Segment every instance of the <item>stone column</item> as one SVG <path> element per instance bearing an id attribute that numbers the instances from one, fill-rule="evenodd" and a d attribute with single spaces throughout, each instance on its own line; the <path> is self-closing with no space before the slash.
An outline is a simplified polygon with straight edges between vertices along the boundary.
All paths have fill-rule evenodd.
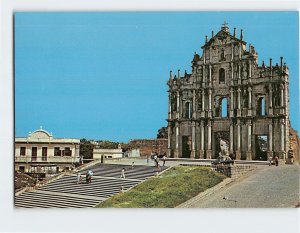
<path id="1" fill-rule="evenodd" d="M 202 106 L 201 113 L 201 117 L 205 117 L 205 91 L 203 88 L 202 93 Z"/>
<path id="2" fill-rule="evenodd" d="M 249 61 L 249 78 L 253 77 L 252 76 L 252 63 L 250 59 Z"/>
<path id="3" fill-rule="evenodd" d="M 268 125 L 269 123 L 268 128 L 269 128 L 268 132 L 269 130 L 268 135 L 268 150 L 267 155 L 268 153 L 268 159 L 270 156 L 273 157 L 273 128 L 272 119 L 270 119 Z"/>
<path id="4" fill-rule="evenodd" d="M 192 145 L 191 158 L 195 158 L 195 143 L 196 139 L 195 128 L 195 123 L 193 120 L 192 125 Z"/>
<path id="5" fill-rule="evenodd" d="M 238 84 L 241 84 L 241 64 L 238 64 Z"/>
<path id="6" fill-rule="evenodd" d="M 207 159 L 211 159 L 212 153 L 211 145 L 212 137 L 211 126 L 212 128 L 212 122 L 210 121 L 208 121 L 207 130 L 207 146 L 206 157 Z"/>
<path id="7" fill-rule="evenodd" d="M 169 122 L 168 129 L 168 157 L 170 158 L 172 154 L 171 153 L 171 140 L 172 134 L 171 133 L 172 129 L 170 124 Z"/>
<path id="8" fill-rule="evenodd" d="M 203 72 L 202 73 L 202 86 L 205 87 L 206 77 L 206 67 L 204 64 L 202 67 Z"/>
<path id="9" fill-rule="evenodd" d="M 252 126 L 251 120 L 248 120 L 247 125 L 248 132 L 247 135 L 247 160 L 252 160 L 252 128 L 251 130 Z"/>
<path id="10" fill-rule="evenodd" d="M 280 106 L 283 107 L 284 107 L 284 88 L 283 84 L 280 84 Z"/>
<path id="11" fill-rule="evenodd" d="M 281 159 L 285 159 L 285 119 L 280 119 L 280 150 L 281 154 L 280 152 L 281 156 L 280 154 Z"/>
<path id="12" fill-rule="evenodd" d="M 196 91 L 194 88 L 193 93 L 193 111 L 192 116 L 195 120 L 196 116 Z"/>
<path id="13" fill-rule="evenodd" d="M 231 62 L 234 58 L 234 51 L 233 44 L 231 44 Z"/>
<path id="14" fill-rule="evenodd" d="M 172 117 L 172 107 L 171 109 L 172 104 L 172 100 L 171 96 L 172 98 L 172 94 L 173 93 L 169 92 L 169 104 L 168 108 L 169 106 L 168 110 L 169 108 L 168 113 L 168 119 L 171 119 Z"/>
<path id="15" fill-rule="evenodd" d="M 270 82 L 269 87 L 269 110 L 268 114 L 271 115 L 273 115 L 273 104 L 272 97 L 273 99 L 272 94 L 272 85 Z"/>
<path id="16" fill-rule="evenodd" d="M 241 124 L 239 118 L 237 121 L 237 142 L 236 159 L 239 160 L 241 159 Z"/>
<path id="17" fill-rule="evenodd" d="M 234 92 L 232 88 L 230 88 L 230 107 L 231 105 L 230 110 L 230 117 L 233 117 L 234 115 Z"/>
<path id="18" fill-rule="evenodd" d="M 251 116 L 252 114 L 252 88 L 250 87 L 248 87 L 248 116 Z"/>
<path id="19" fill-rule="evenodd" d="M 237 93 L 238 91 L 238 103 L 237 116 L 240 117 L 241 115 L 241 90 L 239 87 Z"/>
<path id="20" fill-rule="evenodd" d="M 200 123 L 201 138 L 200 149 L 200 153 L 199 158 L 203 158 L 204 156 L 203 157 L 204 153 L 204 124 L 202 120 Z"/>
<path id="21" fill-rule="evenodd" d="M 231 122 L 230 125 L 230 149 L 229 147 L 230 153 L 233 153 L 233 143 L 234 137 L 233 132 L 234 134 L 233 129 L 233 122 Z"/>
<path id="22" fill-rule="evenodd" d="M 210 64 L 209 66 L 209 87 L 211 85 L 212 81 L 212 68 Z"/>
<path id="23" fill-rule="evenodd" d="M 212 107 L 212 91 L 210 88 L 208 91 L 208 97 L 209 101 L 208 108 L 208 117 L 211 117 Z"/>
<path id="24" fill-rule="evenodd" d="M 176 118 L 179 119 L 180 117 L 180 95 L 178 90 L 177 92 L 177 104 L 176 109 L 177 107 L 176 112 Z"/>
<path id="25" fill-rule="evenodd" d="M 174 156 L 176 158 L 180 157 L 179 156 L 179 124 L 180 123 L 176 122 L 176 127 L 175 125 L 176 129 L 176 136 L 175 134 L 176 140 L 176 144 Z"/>
<path id="26" fill-rule="evenodd" d="M 231 85 L 234 85 L 234 70 L 233 63 L 232 61 L 230 65 L 231 67 Z"/>

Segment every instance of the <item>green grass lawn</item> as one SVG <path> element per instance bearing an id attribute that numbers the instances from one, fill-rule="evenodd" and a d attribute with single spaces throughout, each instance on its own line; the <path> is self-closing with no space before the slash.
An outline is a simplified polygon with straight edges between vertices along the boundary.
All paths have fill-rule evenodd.
<path id="1" fill-rule="evenodd" d="M 211 169 L 207 167 L 195 166 L 178 166 L 170 169 L 159 176 L 151 178 L 130 190 L 124 193 L 121 193 L 114 196 L 96 206 L 98 208 L 107 208 L 111 207 L 118 208 L 170 208 L 175 207 L 209 188 L 214 186 L 226 178 L 224 175 L 211 171 Z"/>

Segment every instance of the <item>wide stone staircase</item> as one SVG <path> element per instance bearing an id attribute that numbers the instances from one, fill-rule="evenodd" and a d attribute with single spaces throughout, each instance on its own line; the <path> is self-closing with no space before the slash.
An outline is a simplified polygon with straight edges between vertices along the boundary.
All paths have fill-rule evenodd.
<path id="1" fill-rule="evenodd" d="M 83 175 L 83 182 L 77 185 L 77 178 L 76 174 L 72 174 L 66 175 L 48 184 L 33 191 L 23 193 L 15 197 L 15 206 L 20 208 L 52 208 L 50 207 L 59 208 L 86 208 L 93 207 L 97 204 L 118 193 L 119 193 L 122 188 L 125 191 L 148 178 L 157 174 L 157 169 L 153 166 L 147 166 L 137 165 L 133 167 L 128 165 L 108 164 L 97 164 L 79 172 Z M 91 183 L 86 183 L 84 177 L 87 170 L 92 170 L 94 174 Z M 122 168 L 125 168 L 125 178 L 120 178 Z M 161 167 L 161 171 L 165 170 L 168 167 Z"/>

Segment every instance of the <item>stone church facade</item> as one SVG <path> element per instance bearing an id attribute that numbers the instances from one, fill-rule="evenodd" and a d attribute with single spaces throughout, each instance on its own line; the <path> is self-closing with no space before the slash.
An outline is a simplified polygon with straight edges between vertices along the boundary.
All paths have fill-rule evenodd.
<path id="1" fill-rule="evenodd" d="M 259 159 L 266 159 L 270 156 L 277 156 L 282 159 L 286 159 L 289 148 L 289 130 L 290 126 L 289 113 L 289 69 L 280 56 L 279 64 L 274 65 L 271 58 L 268 64 L 258 65 L 258 55 L 253 45 L 247 46 L 243 38 L 243 29 L 237 38 L 235 27 L 232 36 L 226 23 L 216 35 L 213 31 L 210 39 L 206 36 L 205 43 L 202 47 L 202 56 L 195 53 L 192 62 L 192 74 L 185 72 L 182 76 L 179 69 L 177 74 L 173 75 L 171 70 L 168 83 L 169 91 L 168 130 L 168 156 L 177 158 L 181 157 L 190 158 L 217 158 L 219 151 L 219 143 L 220 139 L 227 141 L 230 154 L 236 159 L 254 160 Z M 263 137 L 265 144 L 260 141 Z"/>

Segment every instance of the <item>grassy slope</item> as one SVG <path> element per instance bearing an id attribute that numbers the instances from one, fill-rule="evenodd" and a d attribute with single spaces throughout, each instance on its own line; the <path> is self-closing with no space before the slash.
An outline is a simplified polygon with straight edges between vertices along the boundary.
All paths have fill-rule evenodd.
<path id="1" fill-rule="evenodd" d="M 209 188 L 214 186 L 227 177 L 221 174 L 213 172 L 210 168 L 197 166 L 192 167 L 182 166 L 174 167 L 164 173 L 158 177 L 152 178 L 146 181 L 125 193 L 121 193 L 101 203 L 96 207 L 101 208 L 106 207 L 127 208 L 163 208 L 174 207 L 184 202 Z"/>

